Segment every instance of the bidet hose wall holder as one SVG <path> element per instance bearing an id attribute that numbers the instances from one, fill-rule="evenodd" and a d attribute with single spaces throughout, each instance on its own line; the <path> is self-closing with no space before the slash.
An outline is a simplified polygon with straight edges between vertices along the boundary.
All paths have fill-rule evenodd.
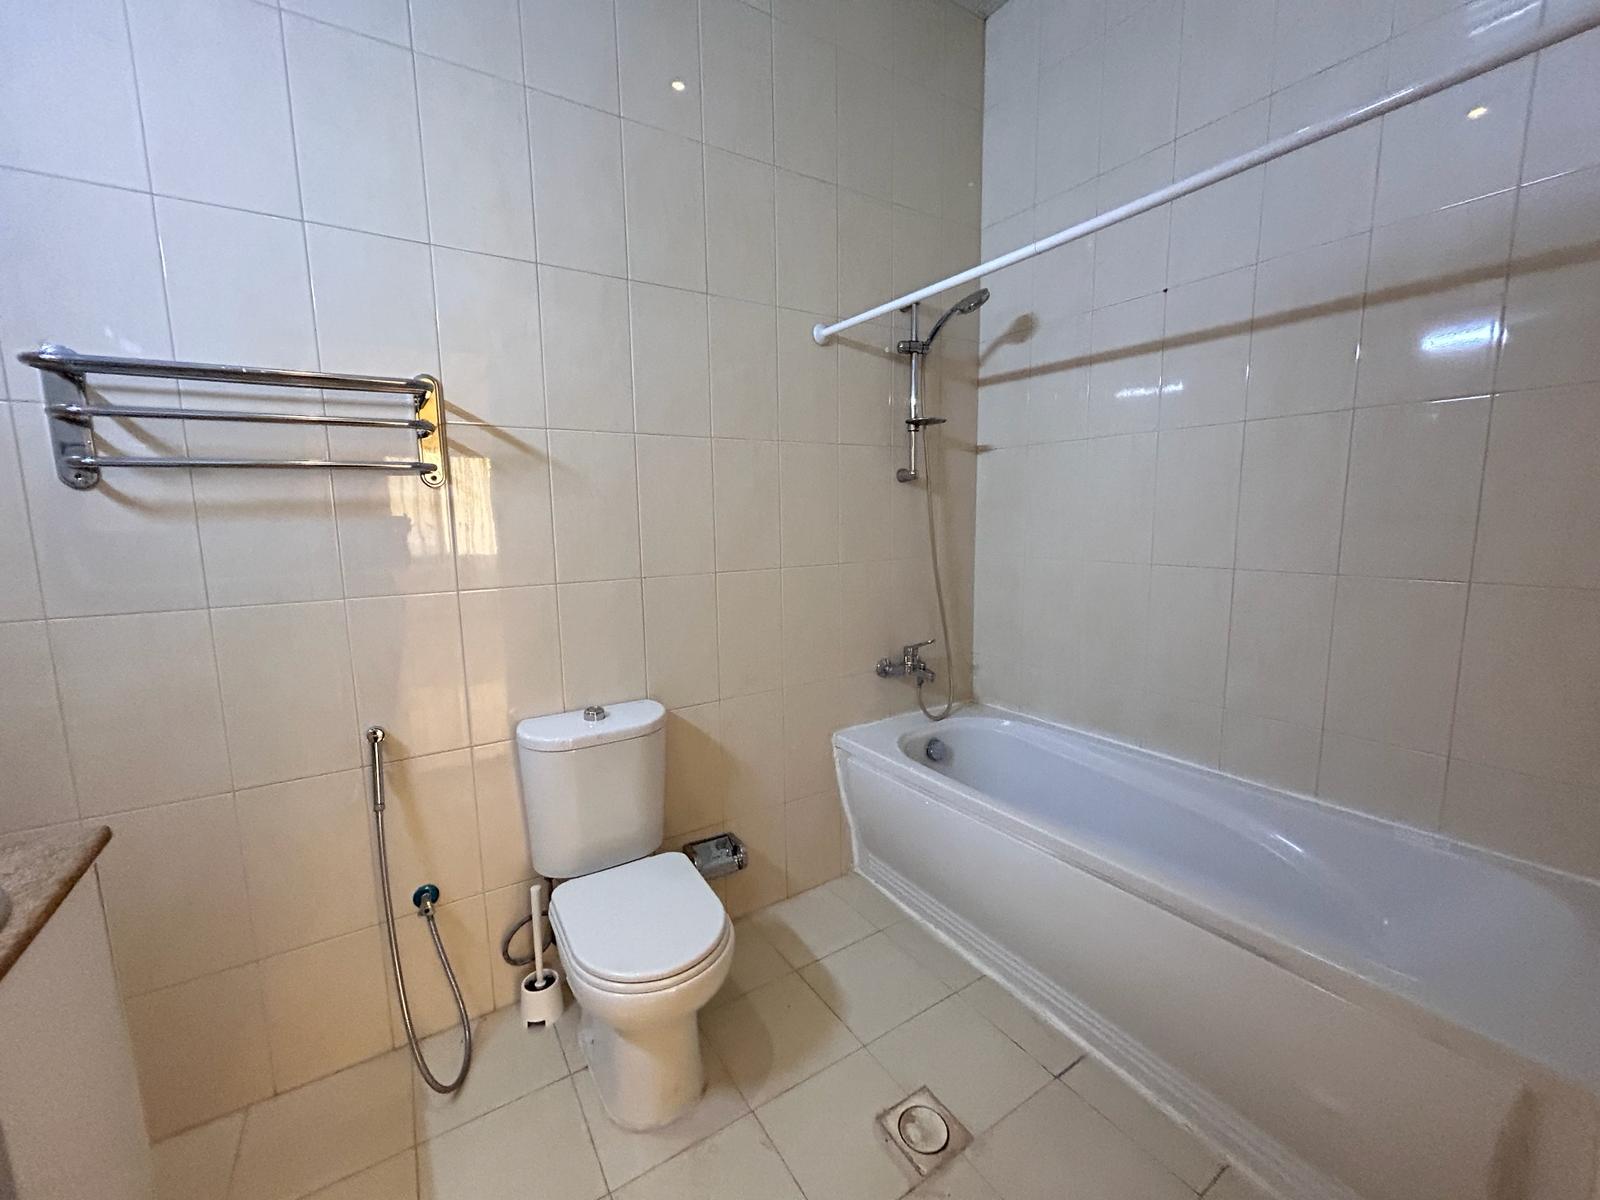
<path id="1" fill-rule="evenodd" d="M 390 957 L 402 1019 L 410 1051 L 420 1075 L 432 1091 L 451 1094 L 462 1086 L 471 1065 L 473 1049 L 471 1023 L 458 981 L 449 961 L 437 927 L 436 908 L 440 893 L 436 885 L 427 882 L 413 891 L 412 902 L 427 923 L 431 940 L 453 997 L 461 1029 L 462 1055 L 459 1069 L 453 1079 L 443 1082 L 432 1073 L 424 1057 L 415 1031 L 398 943 L 388 864 L 384 818 L 386 804 L 384 794 L 382 748 L 387 733 L 382 726 L 372 726 L 365 732 L 371 755 L 372 803 L 376 832 L 379 875 Z"/>

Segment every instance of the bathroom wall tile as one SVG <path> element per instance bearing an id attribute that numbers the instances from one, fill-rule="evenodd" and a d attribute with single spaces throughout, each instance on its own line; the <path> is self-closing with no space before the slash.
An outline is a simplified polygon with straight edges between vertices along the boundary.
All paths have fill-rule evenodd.
<path id="1" fill-rule="evenodd" d="M 476 894 L 450 903 L 447 893 L 445 903 L 436 910 L 439 933 L 452 964 L 470 1017 L 478 1017 L 491 1010 L 494 994 L 490 965 L 484 897 Z M 400 951 L 416 1030 L 421 1036 L 456 1027 L 459 1017 L 451 992 L 438 967 L 438 958 L 424 921 L 404 921 L 399 930 Z M 389 994 L 392 1041 L 397 1047 L 405 1044 L 405 1035 L 392 987 Z"/>
<path id="2" fill-rule="evenodd" d="M 1600 348 L 1584 334 L 1586 306 L 1600 279 L 1600 262 L 1580 248 L 1592 238 L 1596 211 L 1600 206 L 1600 169 L 1591 169 L 1525 187 L 1519 202 L 1513 246 L 1511 278 L 1507 290 L 1503 351 L 1497 385 L 1508 390 L 1600 379 Z"/>
<path id="3" fill-rule="evenodd" d="M 1160 291 L 1166 281 L 1171 213 L 1171 206 L 1162 206 L 1103 231 L 1094 238 L 1094 305 L 1101 306 L 1115 304 Z M 1097 210 L 1103 213 L 1172 182 L 1173 152 L 1170 144 L 1144 154 L 1100 175 L 1094 184 Z"/>
<path id="4" fill-rule="evenodd" d="M 622 164 L 621 121 L 614 115 L 539 92 L 529 92 L 528 104 L 539 259 L 551 265 L 620 276 L 626 274 Z"/>
<path id="5" fill-rule="evenodd" d="M 1099 169 L 1102 105 L 1100 62 L 1105 48 L 1097 44 L 1041 69 L 1039 79 L 1039 106 L 1033 158 L 1035 165 L 1033 192 L 1036 200 L 1044 200 L 1095 178 Z"/>
<path id="6" fill-rule="evenodd" d="M 1231 567 L 1237 522 L 1244 423 L 1165 431 L 1160 435 L 1156 479 L 1153 561 L 1194 566 Z"/>
<path id="7" fill-rule="evenodd" d="M 418 52 L 491 74 L 518 84 L 523 82 L 523 62 L 519 38 L 519 8 L 517 0 L 426 0 L 413 0 L 411 10 L 413 43 Z"/>
<path id="8" fill-rule="evenodd" d="M 1179 81 L 1180 38 L 1183 6 L 1181 0 L 1158 0 L 1139 9 L 1107 33 L 1103 61 L 1105 88 L 1101 132 L 1100 162 L 1102 169 L 1116 166 L 1172 140 L 1175 130 Z"/>
<path id="9" fill-rule="evenodd" d="M 550 443 L 557 578 L 563 582 L 636 577 L 640 569 L 640 542 L 634 440 L 624 435 L 551 430 Z"/>
<path id="10" fill-rule="evenodd" d="M 434 753 L 468 744 L 466 693 L 459 635 L 459 605 L 454 593 L 354 599 L 348 602 L 349 634 L 355 678 L 358 728 L 381 723 L 390 733 L 389 752 L 394 757 Z"/>
<path id="11" fill-rule="evenodd" d="M 859 689 L 852 686 L 855 681 L 830 679 L 784 689 L 784 725 L 785 747 L 784 782 L 786 799 L 791 800 L 817 794 L 835 786 L 831 739 L 832 731 L 863 719 L 867 714 L 853 701 L 859 697 Z"/>
<path id="12" fill-rule="evenodd" d="M 648 695 L 672 709 L 701 704 L 717 699 L 719 690 L 717 589 L 715 576 L 708 574 L 665 576 L 644 581 L 644 628 Z M 683 828 L 691 828 L 704 823 L 697 821 Z"/>
<path id="13" fill-rule="evenodd" d="M 501 941 L 506 932 L 531 914 L 529 886 L 520 883 L 485 893 L 484 899 L 490 948 L 490 963 L 493 985 L 493 1003 L 503 1009 L 517 1002 L 520 996 L 521 979 L 528 973 L 528 966 L 512 966 L 504 962 L 499 952 Z M 529 928 L 525 925 L 511 941 L 511 954 L 524 957 L 531 956 L 533 947 Z M 524 833 L 521 839 L 526 846 L 526 837 Z M 441 1041 L 450 1037 L 447 1032 Z"/>
<path id="14" fill-rule="evenodd" d="M 712 297 L 709 301 L 711 414 L 712 432 L 718 437 L 774 439 L 778 434 L 778 416 L 775 311 L 771 307 Z"/>
<path id="15" fill-rule="evenodd" d="M 288 0 L 280 6 L 287 11 L 296 12 L 335 25 L 403 46 L 410 46 L 408 5 L 404 0 L 292 0 Z"/>
<path id="16" fill-rule="evenodd" d="M 1523 170 L 1523 180 L 1541 179 L 1564 171 L 1593 165 L 1600 160 L 1600 124 L 1596 124 L 1600 106 L 1596 104 L 1597 66 L 1600 61 L 1600 37 L 1592 32 L 1541 52 L 1533 88 Z"/>
<path id="17" fill-rule="evenodd" d="M 1467 592 L 1465 584 L 1343 577 L 1338 581 L 1325 723 L 1329 730 L 1440 755 L 1448 751 Z"/>
<path id="18" fill-rule="evenodd" d="M 376 475 L 369 477 L 347 472 L 335 473 L 333 484 L 345 594 L 353 596 L 377 596 L 437 591 L 454 587 L 457 581 L 448 495 L 444 489 L 430 489 L 409 475 Z M 337 456 L 356 457 L 371 453 L 371 435 L 362 431 L 332 430 L 328 447 Z M 401 433 L 394 444 L 396 457 L 414 452 L 414 442 L 405 446 L 411 435 Z"/>
<path id="19" fill-rule="evenodd" d="M 1147 686 L 1164 695 L 1220 706 L 1227 667 L 1229 626 L 1233 584 L 1231 572 L 1217 569 L 1159 565 L 1152 570 L 1148 621 Z"/>
<path id="20" fill-rule="evenodd" d="M 373 374 L 437 374 L 438 350 L 428 247 L 413 242 L 311 225 L 306 232 L 320 364 L 329 370 Z M 337 394 L 330 406 L 342 411 L 370 411 L 373 407 L 394 408 L 397 398 Z"/>
<path id="21" fill-rule="evenodd" d="M 783 676 L 786 683 L 806 683 L 843 674 L 844 665 L 840 651 L 842 634 L 840 576 L 838 566 L 786 567 L 781 573 L 782 637 Z"/>
<path id="22" fill-rule="evenodd" d="M 622 116 L 690 138 L 701 137 L 701 68 L 699 58 L 699 16 L 695 0 L 616 0 L 620 78 Z M 672 86 L 675 81 L 685 84 L 682 91 Z"/>
<path id="23" fill-rule="evenodd" d="M 858 337 L 843 342 L 839 347 L 838 370 L 839 411 L 838 425 L 840 442 L 863 445 L 896 445 L 904 436 L 902 400 L 896 392 L 903 385 L 890 343 L 890 330 L 887 323 L 872 322 L 864 326 Z"/>
<path id="24" fill-rule="evenodd" d="M 511 740 L 473 748 L 472 754 L 473 778 L 477 802 L 477 820 L 484 889 L 498 889 L 524 883 L 535 875 L 531 862 L 517 762 L 517 744 Z M 502 927 L 491 921 L 489 933 L 497 946 Z M 527 893 L 524 887 L 523 897 L 526 910 Z"/>
<path id="25" fill-rule="evenodd" d="M 1352 438 L 1349 486 L 1345 500 L 1340 569 L 1351 574 L 1465 580 L 1471 565 L 1490 400 L 1486 396 L 1452 402 L 1434 402 L 1357 410 Z"/>
<path id="26" fill-rule="evenodd" d="M 1244 418 L 1246 406 L 1246 384 L 1250 371 L 1250 326 L 1255 273 L 1247 268 L 1172 288 L 1168 295 L 1161 375 L 1160 424 L 1164 430 L 1180 426 L 1208 425 Z"/>
<path id="27" fill-rule="evenodd" d="M 836 249 L 838 242 L 837 190 L 834 186 L 783 169 L 776 172 L 776 236 L 778 304 L 829 315 L 837 310 L 838 280 Z"/>
<path id="28" fill-rule="evenodd" d="M 245 0 L 137 0 L 127 7 L 152 184 L 158 193 L 290 216 L 300 216 L 279 16 Z"/>
<path id="29" fill-rule="evenodd" d="M 170 353 L 170 335 L 163 315 L 162 268 L 150 201 L 134 193 L 10 170 L 0 170 L 0 202 L 8 216 L 0 231 L 0 251 L 9 267 L 0 280 L 0 334 L 9 350 L 3 366 L 9 395 L 20 400 L 38 400 L 42 394 L 39 373 L 15 360 L 13 353 L 46 341 L 68 345 L 83 353 L 115 353 L 161 357 Z"/>
<path id="30" fill-rule="evenodd" d="M 896 133 L 891 145 L 891 199 L 896 203 L 933 216 L 942 214 L 943 166 L 940 160 L 944 130 L 943 106 L 935 91 L 922 85 L 923 74 L 896 78 L 893 103 Z"/>
<path id="31" fill-rule="evenodd" d="M 776 165 L 829 182 L 836 178 L 838 153 L 837 68 L 834 47 L 795 26 L 780 21 L 773 28 L 773 68 Z"/>
<path id="32" fill-rule="evenodd" d="M 779 448 L 780 516 L 780 560 L 785 567 L 838 562 L 839 551 L 838 450 L 836 446 L 784 441 Z"/>
<path id="33" fill-rule="evenodd" d="M 1361 326 L 1361 300 L 1368 256 L 1368 236 L 1360 235 L 1262 263 L 1258 266 L 1247 407 L 1251 417 L 1279 416 L 1347 408 L 1353 404 Z"/>
<path id="34" fill-rule="evenodd" d="M 1338 566 L 1341 518 L 1351 431 L 1351 415 L 1343 412 L 1247 422 L 1240 499 L 1237 562 L 1242 569 L 1333 572 Z"/>
<path id="35" fill-rule="evenodd" d="M 159 806 L 112 818 L 113 843 L 99 860 L 99 875 L 105 898 L 107 921 L 120 987 L 124 996 L 137 995 L 248 962 L 255 956 L 248 935 L 250 912 L 232 795 Z"/>
<path id="36" fill-rule="evenodd" d="M 778 566 L 779 556 L 779 513 L 778 444 L 771 442 L 748 442 L 720 439 L 713 440 L 713 511 L 715 531 L 715 565 L 718 570 L 746 570 Z"/>
<path id="37" fill-rule="evenodd" d="M 1094 311 L 1091 330 L 1091 364 L 1088 377 L 1087 431 L 1091 436 L 1152 430 L 1158 426 L 1161 393 L 1161 334 L 1165 296 L 1155 294 Z"/>
<path id="38" fill-rule="evenodd" d="M 395 757 L 401 748 L 386 743 L 386 827 L 390 866 L 390 891 L 397 912 L 410 912 L 412 891 L 421 880 L 438 884 L 445 906 L 483 891 L 471 757 L 467 749 L 407 758 Z"/>
<path id="39" fill-rule="evenodd" d="M 703 0 L 700 11 L 701 58 L 704 81 L 705 142 L 753 158 L 770 162 L 773 157 L 773 74 L 772 51 L 773 25 L 770 17 L 733 0 Z"/>
<path id="40" fill-rule="evenodd" d="M 450 463 L 457 575 L 462 588 L 518 586 L 553 582 L 555 577 L 547 435 L 543 430 L 459 425 L 450 430 Z"/>
<path id="41" fill-rule="evenodd" d="M 6 805 L 0 815 L 0 826 L 5 832 L 75 820 L 78 813 L 49 643 L 43 622 L 0 623 L 0 672 L 14 684 L 0 700 L 0 759 L 5 760 L 11 780 Z"/>
<path id="42" fill-rule="evenodd" d="M 785 441 L 835 442 L 838 438 L 838 394 L 837 353 L 833 345 L 818 347 L 812 335 L 812 327 L 822 315 L 782 309 L 778 312 L 778 436 Z"/>
<path id="43" fill-rule="evenodd" d="M 847 562 L 875 562 L 892 557 L 894 549 L 891 517 L 895 498 L 897 456 L 890 447 L 846 445 L 840 447 L 840 559 Z"/>
<path id="44" fill-rule="evenodd" d="M 665 836 L 671 849 L 679 839 L 702 836 L 698 831 L 719 828 L 724 820 L 725 764 L 720 742 L 720 708 L 716 702 L 671 709 L 666 720 L 666 748 Z"/>
<path id="45" fill-rule="evenodd" d="M 861 55 L 857 46 L 847 45 L 836 51 L 837 174 L 840 187 L 887 201 L 892 193 L 892 156 L 883 154 L 882 147 L 893 137 L 893 77 L 882 71 L 879 63 Z"/>
<path id="46" fill-rule="evenodd" d="M 89 179 L 95 182 L 137 188 L 148 186 L 143 139 L 124 9 L 108 0 L 81 0 L 49 9 L 25 5 L 7 13 L 3 41 L 7 49 L 0 71 L 0 106 L 10 117 L 0 137 L 0 162 L 30 170 Z"/>
<path id="47" fill-rule="evenodd" d="M 724 699 L 770 689 L 777 681 L 774 677 L 774 647 L 780 646 L 781 610 L 779 573 L 775 571 L 720 572 L 716 577 L 718 620 L 718 659 L 721 695 Z"/>
<path id="48" fill-rule="evenodd" d="M 379 929 L 372 927 L 261 961 L 262 991 L 276 1087 L 285 1092 L 371 1057 L 389 1048 L 385 949 Z"/>
<path id="49" fill-rule="evenodd" d="M 1592 386 L 1497 396 L 1494 401 L 1473 570 L 1475 578 L 1491 582 L 1600 587 L 1600 409 L 1595 405 Z"/>
<path id="50" fill-rule="evenodd" d="M 629 288 L 635 386 L 635 426 L 639 433 L 682 435 L 704 437 L 710 433 L 709 335 L 706 299 L 698 295 L 636 282 Z"/>
<path id="51" fill-rule="evenodd" d="M 545 400 L 541 342 L 538 275 L 535 266 L 507 259 L 435 247 L 432 252 L 442 380 L 448 380 L 446 399 L 451 420 L 529 427 L 545 424 Z"/>
<path id="52" fill-rule="evenodd" d="M 237 792 L 236 809 L 258 954 L 268 956 L 372 926 L 378 919 L 378 891 L 368 870 L 370 807 L 362 772 L 352 770 Z"/>
<path id="53" fill-rule="evenodd" d="M 724 784 L 729 818 L 737 820 L 740 815 L 777 809 L 783 803 L 783 781 L 780 773 L 771 771 L 772 763 L 781 762 L 784 753 L 782 696 L 777 690 L 740 696 L 721 702 L 720 724 L 722 749 L 726 759 Z M 780 835 L 778 843 L 780 869 L 782 860 Z"/>
<path id="54" fill-rule="evenodd" d="M 1438 828 L 1444 796 L 1447 759 L 1443 757 L 1329 731 L 1324 734 L 1316 794 L 1334 803 L 1425 829 Z"/>
<path id="55" fill-rule="evenodd" d="M 1362 0 L 1336 15 L 1311 0 L 1280 0 L 1274 44 L 1274 85 L 1281 88 L 1384 41 L 1390 32 L 1395 0 Z"/>
<path id="56" fill-rule="evenodd" d="M 636 698 L 646 693 L 642 591 L 637 578 L 616 581 L 559 585 L 557 591 L 562 640 L 561 651 L 565 709 Z"/>
<path id="57" fill-rule="evenodd" d="M 985 109 L 982 142 L 982 177 L 984 181 L 982 204 L 982 224 L 986 228 L 1028 209 L 1036 195 L 1036 163 L 1035 122 L 1033 110 L 1018 103 L 989 106 Z"/>
<path id="58" fill-rule="evenodd" d="M 190 611 L 52 622 L 49 632 L 81 813 L 91 816 L 228 791 L 231 785 L 209 623 L 205 613 Z M 158 744 L 166 749 L 155 758 L 145 751 Z"/>
<path id="59" fill-rule="evenodd" d="M 1170 282 L 1176 285 L 1248 265 L 1256 260 L 1260 234 L 1264 172 L 1257 169 L 1213 185 L 1173 203 L 1168 269 Z M 1179 138 L 1175 152 L 1175 175 L 1181 178 L 1233 155 L 1247 152 L 1267 139 L 1268 105 L 1260 101 Z"/>
<path id="60" fill-rule="evenodd" d="M 1508 771 L 1592 787 L 1600 775 L 1600 749 L 1586 731 L 1592 730 L 1600 676 L 1600 600 L 1590 591 L 1474 584 L 1469 601 L 1456 715 L 1451 747 L 1453 757 Z"/>
<path id="61" fill-rule="evenodd" d="M 147 1126 L 154 1141 L 272 1095 L 272 1081 L 265 1019 L 261 1001 L 259 969 L 253 963 L 129 999 L 125 1003 Z"/>
<path id="62" fill-rule="evenodd" d="M 1272 88 L 1274 20 L 1278 0 L 1255 0 L 1221 5 L 1199 0 L 1186 0 L 1184 11 L 1178 85 L 1178 131 L 1190 132 L 1268 96 Z"/>
<path id="63" fill-rule="evenodd" d="M 770 166 L 707 146 L 704 156 L 706 203 L 707 268 L 708 290 L 715 296 L 728 296 L 771 304 L 775 299 L 776 267 L 774 172 Z"/>
<path id="64" fill-rule="evenodd" d="M 844 312 L 868 308 L 892 290 L 892 209 L 887 201 L 855 193 L 841 188 L 838 192 L 838 310 Z M 840 343 L 841 367 L 845 356 L 861 345 L 862 332 Z"/>
<path id="65" fill-rule="evenodd" d="M 302 198 L 306 219 L 393 236 L 425 240 L 428 222 L 423 189 L 421 145 L 412 57 L 403 49 L 293 15 L 284 17 L 284 39 Z"/>
<path id="66" fill-rule="evenodd" d="M 969 108 L 957 103 L 947 103 L 942 121 L 942 143 L 937 164 L 941 179 L 942 196 L 941 211 L 945 219 L 968 228 L 976 227 L 981 218 L 982 113 L 976 108 Z"/>
<path id="67" fill-rule="evenodd" d="M 1600 822 L 1596 821 L 1598 795 L 1595 790 L 1503 770 L 1453 756 L 1446 785 L 1442 826 L 1445 833 L 1515 855 L 1532 858 L 1591 876 L 1600 868 Z"/>
<path id="68" fill-rule="evenodd" d="M 616 17 L 613 0 L 599 0 L 576 7 L 561 0 L 522 0 L 521 19 L 525 77 L 528 86 L 612 113 L 619 112 Z"/>
<path id="69" fill-rule="evenodd" d="M 1142 697 L 1142 720 L 1137 739 L 1139 745 L 1152 752 L 1213 768 L 1218 767 L 1221 758 L 1224 709 L 1217 705 L 1205 704 L 1147 691 Z"/>
<path id="70" fill-rule="evenodd" d="M 175 1200 L 200 1200 L 226 1192 L 245 1115 L 238 1111 L 151 1146 L 157 1195 Z"/>
<path id="71" fill-rule="evenodd" d="M 629 120 L 623 128 L 627 225 L 628 272 L 631 278 L 693 290 L 706 289 L 705 186 L 700 143 Z"/>
<path id="72" fill-rule="evenodd" d="M 640 536 L 644 576 L 704 573 L 714 568 L 712 442 L 705 438 L 640 437 L 636 443 L 639 477 Z"/>
<path id="73" fill-rule="evenodd" d="M 1221 768 L 1225 772 L 1253 782 L 1296 793 L 1311 794 L 1315 789 L 1320 744 L 1323 735 L 1318 730 L 1282 721 L 1259 717 L 1228 709 L 1224 712 Z"/>
<path id="74" fill-rule="evenodd" d="M 524 94 L 516 85 L 426 57 L 417 58 L 417 74 L 431 239 L 446 246 L 528 260 L 534 257 L 534 235 Z"/>
<path id="75" fill-rule="evenodd" d="M 1328 648 L 1333 626 L 1335 581 L 1333 577 L 1239 570 L 1235 578 L 1228 660 L 1226 707 L 1241 714 L 1285 720 L 1311 729 L 1321 725 L 1328 668 Z"/>
<path id="76" fill-rule="evenodd" d="M 540 267 L 539 276 L 548 418 L 551 427 L 616 432 L 632 431 L 634 421 L 632 371 L 626 348 L 629 335 L 628 285 L 621 280 L 590 273 Z"/>
<path id="77" fill-rule="evenodd" d="M 467 592 L 461 594 L 461 634 L 464 651 L 472 740 L 476 744 L 500 741 L 510 735 L 517 722 L 526 717 L 561 711 L 562 701 L 559 636 L 555 588 L 550 586 Z"/>
<path id="78" fill-rule="evenodd" d="M 242 788 L 358 767 L 359 761 L 354 737 L 355 699 L 343 602 L 214 609 L 211 617 L 234 782 Z"/>

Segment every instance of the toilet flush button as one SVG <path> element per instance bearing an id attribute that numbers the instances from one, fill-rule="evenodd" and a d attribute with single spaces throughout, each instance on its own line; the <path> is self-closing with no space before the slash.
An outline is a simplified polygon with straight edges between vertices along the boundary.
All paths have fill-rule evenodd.
<path id="1" fill-rule="evenodd" d="M 586 722 L 593 723 L 606 720 L 610 715 L 603 705 L 589 705 L 583 711 L 583 717 Z"/>
<path id="2" fill-rule="evenodd" d="M 937 1111 L 925 1105 L 913 1104 L 904 1109 L 898 1120 L 898 1130 L 905 1145 L 919 1154 L 928 1155 L 937 1154 L 946 1148 L 950 1140 L 949 1126 Z"/>

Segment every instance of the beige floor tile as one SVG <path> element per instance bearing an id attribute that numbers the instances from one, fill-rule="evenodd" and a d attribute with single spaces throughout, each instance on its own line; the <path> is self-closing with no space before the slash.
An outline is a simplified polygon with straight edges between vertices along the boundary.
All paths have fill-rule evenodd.
<path id="1" fill-rule="evenodd" d="M 1176 1176 L 1172 1175 L 1063 1084 L 1054 1081 L 978 1139 L 967 1153 L 979 1172 L 1005 1200 L 1128 1200 L 1193 1200 L 1194 1193 Z"/>
<path id="2" fill-rule="evenodd" d="M 906 918 L 906 913 L 881 890 L 858 873 L 852 872 L 824 884 L 822 889 L 837 896 L 858 912 L 877 929 L 883 929 Z"/>
<path id="3" fill-rule="evenodd" d="M 1062 1077 L 1066 1084 L 1147 1153 L 1198 1192 L 1215 1178 L 1224 1163 L 1196 1135 L 1174 1122 L 1097 1061 L 1085 1058 Z"/>
<path id="4" fill-rule="evenodd" d="M 964 1156 L 952 1161 L 909 1193 L 910 1200 L 1000 1200 L 999 1196 Z"/>
<path id="5" fill-rule="evenodd" d="M 581 1015 L 581 1010 L 567 985 L 563 983 L 565 1006 L 555 1026 L 559 1044 L 568 1066 L 569 1071 L 574 1072 L 585 1069 L 587 1065 L 578 1038 Z"/>
<path id="6" fill-rule="evenodd" d="M 502 1008 L 475 1023 L 473 1062 L 461 1090 L 451 1094 L 434 1093 L 414 1070 L 412 1074 L 417 1140 L 428 1140 L 543 1087 L 569 1073 L 554 1029 L 524 1026 L 517 1007 Z M 452 1029 L 424 1040 L 423 1052 L 435 1076 L 447 1080 L 453 1076 L 460 1060 L 460 1036 Z"/>
<path id="7" fill-rule="evenodd" d="M 1084 1051 L 1081 1046 L 1034 1014 L 1027 1006 L 991 978 L 983 977 L 960 992 L 964 999 L 1053 1074 L 1058 1075 L 1083 1057 Z"/>
<path id="8" fill-rule="evenodd" d="M 926 1085 L 975 1136 L 985 1130 L 1052 1080 L 1048 1072 L 959 997 L 954 995 L 871 1043 L 871 1052 L 907 1091 Z"/>
<path id="9" fill-rule="evenodd" d="M 332 1183 L 398 1154 L 413 1144 L 409 1056 L 394 1051 L 254 1106 L 246 1117 L 229 1200 L 290 1200 Z"/>
<path id="10" fill-rule="evenodd" d="M 417 1146 L 419 1195 L 425 1200 L 524 1200 L 535 1194 L 542 1200 L 594 1200 L 607 1190 L 591 1144 L 572 1081 L 566 1078 Z"/>
<path id="11" fill-rule="evenodd" d="M 591 1071 L 583 1071 L 574 1076 L 574 1084 L 608 1186 L 615 1190 L 749 1113 L 749 1108 L 720 1061 L 708 1046 L 702 1046 L 706 1077 L 706 1090 L 692 1111 L 664 1128 L 646 1132 L 627 1131 L 608 1119 L 598 1095 Z"/>
<path id="12" fill-rule="evenodd" d="M 735 947 L 733 961 L 728 980 L 713 999 L 712 1004 L 726 1003 L 793 970 L 789 964 L 750 919 L 746 918 L 735 923 Z"/>
<path id="13" fill-rule="evenodd" d="M 416 1200 L 417 1194 L 416 1154 L 414 1150 L 407 1151 L 313 1194 L 305 1200 Z"/>
<path id="14" fill-rule="evenodd" d="M 1270 1193 L 1260 1188 L 1241 1172 L 1230 1165 L 1204 1194 L 1206 1200 L 1273 1200 Z"/>
<path id="15" fill-rule="evenodd" d="M 616 1200 L 805 1200 L 789 1171 L 754 1116 L 747 1116 L 615 1192 Z"/>
<path id="16" fill-rule="evenodd" d="M 244 1112 L 234 1113 L 155 1144 L 153 1150 L 156 1200 L 213 1200 L 226 1194 L 244 1121 Z"/>
<path id="17" fill-rule="evenodd" d="M 752 915 L 749 919 L 791 965 L 797 968 L 868 936 L 874 931 L 873 926 L 845 902 L 824 888 L 817 888 L 773 905 Z"/>
<path id="18" fill-rule="evenodd" d="M 917 1178 L 879 1134 L 875 1115 L 902 1099 L 906 1092 L 864 1049 L 853 1054 L 772 1100 L 757 1111 L 757 1116 L 807 1197 L 813 1200 L 892 1200 L 902 1194 Z"/>
<path id="19" fill-rule="evenodd" d="M 797 974 L 790 974 L 702 1015 L 702 1029 L 749 1105 L 758 1106 L 859 1048 L 859 1042 Z"/>
<path id="20" fill-rule="evenodd" d="M 885 928 L 885 934 L 926 969 L 945 981 L 953 989 L 961 989 L 981 977 L 981 971 L 952 949 L 915 919 L 908 918 Z"/>
<path id="21" fill-rule="evenodd" d="M 869 1042 L 950 995 L 950 989 L 880 932 L 802 968 L 800 974 L 857 1037 Z"/>

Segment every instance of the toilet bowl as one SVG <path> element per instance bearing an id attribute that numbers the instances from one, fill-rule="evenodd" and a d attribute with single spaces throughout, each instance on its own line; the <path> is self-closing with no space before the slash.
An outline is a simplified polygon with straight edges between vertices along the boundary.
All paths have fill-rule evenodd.
<path id="1" fill-rule="evenodd" d="M 630 1130 L 649 1130 L 669 1123 L 693 1106 L 705 1087 L 696 1015 L 724 984 L 732 964 L 734 928 L 717 896 L 684 855 L 674 852 L 643 858 L 565 882 L 554 888 L 548 912 L 567 977 L 582 1014 L 579 1039 L 604 1109 L 614 1122 Z"/>

